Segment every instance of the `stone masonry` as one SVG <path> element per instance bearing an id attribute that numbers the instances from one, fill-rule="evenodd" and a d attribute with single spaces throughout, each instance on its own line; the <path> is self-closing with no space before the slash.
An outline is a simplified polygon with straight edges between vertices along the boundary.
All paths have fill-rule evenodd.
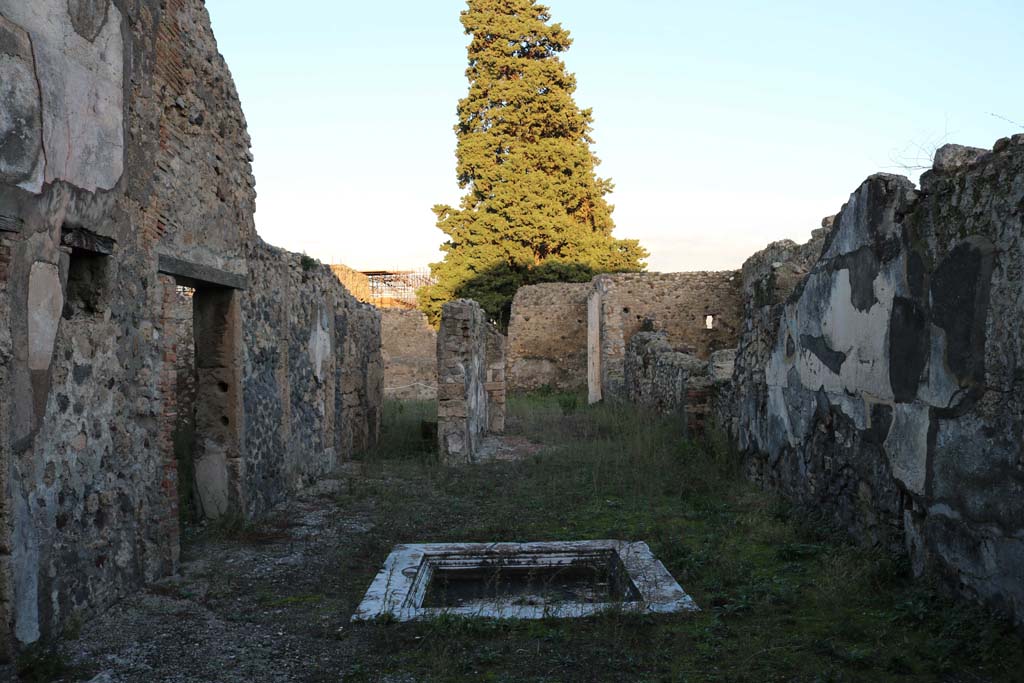
<path id="1" fill-rule="evenodd" d="M 626 398 L 625 373 L 625 357 L 629 340 L 646 325 L 665 333 L 667 342 L 676 350 L 685 352 L 706 361 L 714 351 L 735 348 L 742 320 L 742 290 L 739 272 L 722 272 L 678 273 L 662 274 L 634 273 L 596 276 L 588 299 L 588 381 L 590 401 Z"/>
<path id="2" fill-rule="evenodd" d="M 110 604 L 141 584 L 173 573 L 178 557 L 180 416 L 194 418 L 192 483 L 204 516 L 254 516 L 376 438 L 381 400 L 380 314 L 352 299 L 328 270 L 261 243 L 253 226 L 255 195 L 245 121 L 228 68 L 219 54 L 202 0 L 0 0 L 0 270 L 0 657 L 59 630 L 73 617 Z M 195 399 L 179 398 L 179 369 L 194 356 Z M 193 288 L 191 328 L 182 318 L 179 285 Z"/>
<path id="3" fill-rule="evenodd" d="M 666 334 L 666 342 L 674 349 L 706 361 L 714 351 L 735 348 L 742 319 L 742 288 L 738 271 L 683 273 L 636 273 L 599 275 L 590 283 L 550 283 L 521 288 L 514 298 L 509 328 L 508 380 L 511 390 L 526 391 L 548 388 L 570 392 L 588 387 L 591 401 L 626 398 L 625 361 L 629 340 L 647 324 Z"/>
<path id="4" fill-rule="evenodd" d="M 507 338 L 493 325 L 488 324 L 486 330 L 486 378 L 485 389 L 487 394 L 488 416 L 488 432 L 492 434 L 502 434 L 505 430 L 506 408 L 506 388 Z"/>
<path id="5" fill-rule="evenodd" d="M 438 434 L 440 461 L 449 464 L 462 464 L 475 462 L 487 433 L 500 433 L 504 428 L 504 355 L 505 341 L 501 334 L 489 323 L 483 310 L 474 300 L 458 300 L 444 304 L 437 344 L 438 388 Z"/>
<path id="6" fill-rule="evenodd" d="M 382 350 L 384 365 L 384 394 L 386 398 L 397 400 L 435 400 L 437 396 L 437 333 L 429 324 L 424 314 L 417 310 L 385 308 L 382 312 Z"/>
<path id="7" fill-rule="evenodd" d="M 811 507 L 828 510 L 856 539 L 908 555 L 915 573 L 935 572 L 960 592 L 1001 607 L 1024 622 L 1024 331 L 1024 134 L 998 141 L 992 151 L 948 145 L 937 152 L 933 169 L 922 176 L 920 191 L 902 176 L 876 175 L 863 182 L 834 220 L 806 246 L 776 243 L 744 265 L 745 319 L 728 403 L 718 401 L 716 421 L 730 431 L 754 478 Z"/>
<path id="8" fill-rule="evenodd" d="M 624 367 L 624 381 L 627 399 L 633 403 L 647 407 L 659 413 L 679 416 L 688 435 L 699 436 L 704 434 L 714 395 L 720 385 L 731 380 L 735 350 L 716 351 L 708 360 L 702 360 L 689 353 L 679 351 L 672 347 L 665 332 L 644 330 L 635 334 L 628 343 Z"/>
<path id="9" fill-rule="evenodd" d="M 520 288 L 514 297 L 508 331 L 508 385 L 512 391 L 533 391 L 544 388 L 562 391 L 577 391 L 585 388 L 587 379 L 587 301 L 592 285 L 588 283 L 547 283 Z"/>

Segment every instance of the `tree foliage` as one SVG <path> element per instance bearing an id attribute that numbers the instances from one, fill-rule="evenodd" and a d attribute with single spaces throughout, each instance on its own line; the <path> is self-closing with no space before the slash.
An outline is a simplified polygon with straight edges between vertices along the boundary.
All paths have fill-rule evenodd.
<path id="1" fill-rule="evenodd" d="M 460 187 L 467 191 L 458 207 L 434 206 L 439 228 L 448 236 L 442 262 L 430 265 L 437 284 L 420 291 L 421 307 L 435 321 L 444 302 L 460 297 L 477 299 L 493 318 L 505 324 L 514 292 L 522 285 L 548 281 L 587 281 L 596 273 L 642 270 L 647 253 L 637 241 L 613 238 L 612 208 L 604 198 L 613 190 L 612 181 L 596 177 L 595 168 L 600 162 L 591 150 L 592 110 L 579 108 L 572 97 L 577 83 L 558 56 L 572 45 L 569 32 L 551 21 L 549 9 L 531 0 L 469 0 L 460 20 L 472 39 L 468 47 L 468 95 L 459 102 L 457 126 L 457 176 Z"/>

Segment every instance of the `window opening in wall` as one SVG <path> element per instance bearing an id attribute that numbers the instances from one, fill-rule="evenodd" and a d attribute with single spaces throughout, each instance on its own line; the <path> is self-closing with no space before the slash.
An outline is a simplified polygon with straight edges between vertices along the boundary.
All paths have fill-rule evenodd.
<path id="1" fill-rule="evenodd" d="M 705 316 L 705 329 L 711 330 L 715 328 L 715 316 L 710 314 Z"/>
<path id="2" fill-rule="evenodd" d="M 73 248 L 70 256 L 64 313 L 64 318 L 70 320 L 76 317 L 97 315 L 104 311 L 103 303 L 106 299 L 108 291 L 108 267 L 109 261 L 107 255 Z"/>

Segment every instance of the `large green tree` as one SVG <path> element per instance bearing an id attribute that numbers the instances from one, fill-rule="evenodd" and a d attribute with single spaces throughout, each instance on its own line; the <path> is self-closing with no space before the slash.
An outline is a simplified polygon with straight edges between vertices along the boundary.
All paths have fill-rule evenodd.
<path id="1" fill-rule="evenodd" d="M 448 236 L 443 262 L 430 265 L 437 283 L 420 291 L 421 307 L 435 321 L 444 302 L 461 297 L 477 299 L 493 318 L 504 324 L 515 292 L 521 285 L 547 281 L 586 281 L 596 273 L 643 270 L 647 253 L 637 241 L 613 238 L 612 208 L 604 198 L 613 190 L 612 181 L 595 177 L 595 167 L 600 163 L 591 150 L 592 110 L 581 110 L 572 98 L 577 84 L 558 55 L 571 47 L 570 33 L 559 24 L 550 24 L 550 9 L 531 0 L 469 0 L 460 18 L 467 34 L 473 37 L 468 47 L 469 93 L 458 105 L 457 177 L 460 187 L 467 191 L 458 208 L 435 205 L 439 228 Z"/>

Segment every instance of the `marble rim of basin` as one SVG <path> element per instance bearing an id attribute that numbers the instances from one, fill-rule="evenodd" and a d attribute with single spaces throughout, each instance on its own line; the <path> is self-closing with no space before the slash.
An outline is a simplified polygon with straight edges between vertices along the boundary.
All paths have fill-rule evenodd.
<path id="1" fill-rule="evenodd" d="M 581 618 L 609 611 L 618 611 L 639 614 L 658 614 L 700 611 L 698 607 L 651 551 L 646 543 L 613 540 L 567 542 L 407 544 L 395 546 L 352 617 L 352 622 L 369 621 L 386 616 L 401 622 L 436 618 L 444 615 L 503 619 Z M 581 562 L 596 562 L 612 556 L 618 558 L 637 599 L 611 602 L 560 602 L 552 604 L 524 604 L 496 599 L 466 606 L 424 607 L 428 588 L 436 571 L 463 568 L 504 567 L 545 570 L 568 567 Z"/>

